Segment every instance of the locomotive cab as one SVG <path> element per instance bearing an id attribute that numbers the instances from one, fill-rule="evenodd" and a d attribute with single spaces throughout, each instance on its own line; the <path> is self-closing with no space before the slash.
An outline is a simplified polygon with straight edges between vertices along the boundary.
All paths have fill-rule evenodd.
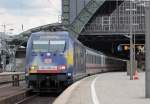
<path id="1" fill-rule="evenodd" d="M 33 45 L 32 43 L 33 48 L 32 53 L 32 62 L 30 66 L 30 71 L 31 73 L 35 71 L 37 72 L 35 73 L 59 73 L 65 71 L 66 67 L 66 60 L 64 56 L 64 54 L 66 50 L 66 44 L 65 40 L 33 40 Z"/>
<path id="2" fill-rule="evenodd" d="M 68 38 L 68 34 L 56 34 L 51 33 L 53 34 L 41 34 L 43 35 L 37 34 L 33 34 L 29 40 L 28 42 L 27 51 L 26 73 L 28 81 L 28 85 L 34 87 L 34 89 L 38 89 L 39 90 L 43 89 L 60 88 L 60 86 L 63 86 L 68 84 L 72 78 L 71 68 L 70 67 L 67 63 L 68 51 L 69 47 L 68 42 L 69 42 Z"/>

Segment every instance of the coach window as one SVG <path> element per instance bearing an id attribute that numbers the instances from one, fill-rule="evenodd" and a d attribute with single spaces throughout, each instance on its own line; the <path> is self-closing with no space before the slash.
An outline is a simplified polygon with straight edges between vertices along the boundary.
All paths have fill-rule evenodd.
<path id="1" fill-rule="evenodd" d="M 88 53 L 88 63 L 90 63 L 90 55 Z"/>
<path id="2" fill-rule="evenodd" d="M 91 63 L 91 56 L 89 54 L 89 63 Z"/>
<path id="3" fill-rule="evenodd" d="M 99 60 L 99 64 L 101 64 L 101 59 L 102 57 L 100 55 Z"/>
<path id="4" fill-rule="evenodd" d="M 93 62 L 93 56 L 91 54 L 91 65 Z"/>
<path id="5" fill-rule="evenodd" d="M 96 55 L 96 65 L 98 61 L 97 62 L 98 57 Z"/>
<path id="6" fill-rule="evenodd" d="M 97 57 L 97 63 L 98 65 L 98 61 L 99 57 Z"/>
<path id="7" fill-rule="evenodd" d="M 88 64 L 90 61 L 89 60 L 89 56 L 88 54 L 87 60 Z"/>
<path id="8" fill-rule="evenodd" d="M 86 58 L 87 61 L 85 62 L 89 63 L 89 55 L 87 53 Z"/>
<path id="9" fill-rule="evenodd" d="M 99 55 L 97 58 L 97 64 L 99 64 Z"/>
<path id="10" fill-rule="evenodd" d="M 95 56 L 93 56 L 93 60 L 92 61 L 94 65 L 95 57 Z"/>
<path id="11" fill-rule="evenodd" d="M 97 57 L 95 55 L 95 64 L 97 64 Z"/>
<path id="12" fill-rule="evenodd" d="M 89 54 L 89 60 L 88 58 L 89 62 L 90 64 L 91 62 L 91 58 Z"/>
<path id="13" fill-rule="evenodd" d="M 97 55 L 96 57 L 96 65 L 97 63 Z"/>
<path id="14" fill-rule="evenodd" d="M 90 63 L 92 63 L 92 56 L 90 54 Z"/>
<path id="15" fill-rule="evenodd" d="M 88 64 L 88 55 L 86 53 L 86 61 Z"/>
<path id="16" fill-rule="evenodd" d="M 92 54 L 92 65 L 94 62 L 94 56 Z"/>
<path id="17" fill-rule="evenodd" d="M 88 54 L 86 54 L 86 62 L 88 62 Z"/>
<path id="18" fill-rule="evenodd" d="M 93 63 L 95 63 L 95 56 L 93 56 Z"/>
<path id="19" fill-rule="evenodd" d="M 92 65 L 94 62 L 94 56 L 92 54 Z"/>
<path id="20" fill-rule="evenodd" d="M 93 56 L 91 54 L 91 63 L 93 63 Z"/>

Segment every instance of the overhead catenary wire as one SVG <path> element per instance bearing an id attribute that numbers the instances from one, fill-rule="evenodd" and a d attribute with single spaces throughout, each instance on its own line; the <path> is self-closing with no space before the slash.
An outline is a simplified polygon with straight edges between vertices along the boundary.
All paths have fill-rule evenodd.
<path id="1" fill-rule="evenodd" d="M 54 0 L 53 1 L 49 0 L 48 1 L 54 8 L 60 15 L 61 13 L 61 9 L 60 11 L 56 5 L 55 6 Z"/>

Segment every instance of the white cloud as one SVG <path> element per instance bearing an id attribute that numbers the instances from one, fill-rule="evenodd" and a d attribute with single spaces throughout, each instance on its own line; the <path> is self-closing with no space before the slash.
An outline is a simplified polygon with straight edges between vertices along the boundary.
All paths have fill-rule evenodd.
<path id="1" fill-rule="evenodd" d="M 58 16 L 61 15 L 61 0 L 55 0 L 55 3 L 54 0 L 20 0 L 22 4 L 15 5 L 17 4 L 14 3 L 12 5 L 14 6 L 8 5 L 2 0 L 5 3 L 1 3 L 1 0 L 0 2 L 0 25 L 5 24 L 6 24 L 6 28 L 8 32 L 12 27 L 14 29 L 13 34 L 16 34 L 22 32 L 21 27 L 22 23 L 24 26 L 24 28 L 25 30 L 42 25 L 48 24 L 51 23 L 58 22 Z M 0 31 L 3 31 L 3 27 L 1 25 L 0 27 Z M 13 0 L 11 1 L 13 2 L 17 1 L 16 2 L 18 3 L 18 0 Z M 6 0 L 7 3 L 8 0 Z M 1 5 L 4 4 L 5 4 L 5 5 Z M 23 6 L 20 6 L 21 5 Z"/>

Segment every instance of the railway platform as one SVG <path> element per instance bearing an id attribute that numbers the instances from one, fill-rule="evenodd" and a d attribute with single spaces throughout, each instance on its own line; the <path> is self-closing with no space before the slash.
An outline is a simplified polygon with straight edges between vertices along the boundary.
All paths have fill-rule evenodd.
<path id="1" fill-rule="evenodd" d="M 0 73 L 0 104 L 13 104 L 18 101 L 21 100 L 27 96 L 30 91 L 30 89 L 27 89 L 27 87 L 25 83 L 25 81 L 23 81 L 24 77 L 24 73 L 22 72 L 2 72 L 4 73 Z"/>
<path id="2" fill-rule="evenodd" d="M 0 104 L 14 104 L 14 103 L 23 99 L 29 94 L 30 90 L 31 89 L 27 89 L 24 82 L 22 82 L 21 81 L 20 86 L 15 87 L 17 86 L 12 86 L 12 84 L 8 84 L 0 85 Z"/>
<path id="3" fill-rule="evenodd" d="M 18 82 L 25 79 L 25 73 L 24 72 L 2 72 L 2 73 L 0 73 L 0 86 L 1 84 L 8 83 L 12 82 L 13 85 L 15 82 Z M 14 82 L 14 83 L 13 83 Z"/>
<path id="4" fill-rule="evenodd" d="M 82 79 L 82 80 L 75 83 L 68 88 L 55 100 L 54 104 L 148 104 L 150 103 L 150 99 L 145 98 L 145 72 L 139 73 L 139 80 L 130 80 L 130 77 L 124 72 L 114 72 L 112 73 L 108 73 L 100 74 L 92 76 Z"/>

